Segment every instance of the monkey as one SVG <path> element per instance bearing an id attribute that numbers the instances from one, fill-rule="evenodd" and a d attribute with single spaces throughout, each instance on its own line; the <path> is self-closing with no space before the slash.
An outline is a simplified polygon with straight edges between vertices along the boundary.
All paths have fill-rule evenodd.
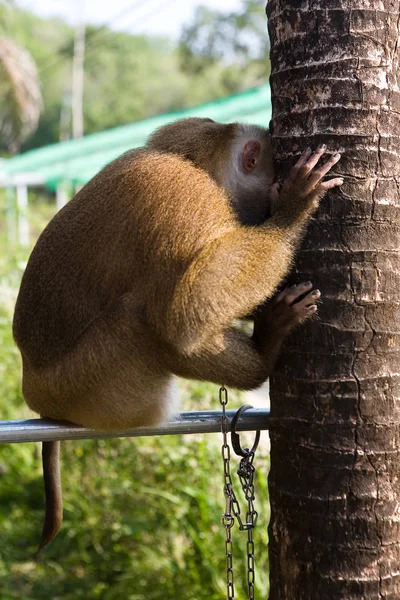
<path id="1" fill-rule="evenodd" d="M 326 191 L 344 183 L 342 177 L 322 181 L 341 156 L 336 153 L 317 169 L 317 164 L 327 147 L 304 151 L 281 186 L 274 182 L 271 141 L 267 128 L 239 123 L 221 124 L 210 119 L 190 118 L 167 124 L 152 134 L 144 147 L 129 151 L 107 165 L 77 193 L 73 199 L 55 215 L 38 238 L 23 275 L 14 313 L 13 335 L 22 357 L 22 392 L 28 406 L 44 418 L 68 421 L 90 428 L 116 432 L 142 426 L 157 424 L 170 417 L 173 410 L 171 387 L 173 376 L 209 381 L 243 390 L 256 388 L 269 378 L 283 341 L 293 327 L 316 313 L 320 294 L 309 281 L 276 293 L 290 268 L 310 218 Z M 55 537 L 62 523 L 62 501 L 58 441 L 42 442 L 46 508 L 40 551 Z M 248 335 L 233 326 L 233 322 L 254 312 L 254 334 Z"/>

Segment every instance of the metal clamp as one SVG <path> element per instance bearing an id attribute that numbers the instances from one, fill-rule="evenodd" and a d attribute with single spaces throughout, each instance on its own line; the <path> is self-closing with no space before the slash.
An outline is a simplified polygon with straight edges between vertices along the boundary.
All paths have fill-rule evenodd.
<path id="1" fill-rule="evenodd" d="M 231 425 L 231 441 L 232 447 L 236 455 L 243 457 L 246 457 L 252 454 L 254 454 L 258 446 L 260 438 L 260 430 L 256 430 L 255 440 L 251 449 L 247 448 L 242 448 L 240 441 L 240 435 L 235 431 L 240 417 L 245 411 L 255 408 L 251 405 L 247 404 L 240 407 L 237 411 L 232 420 Z"/>

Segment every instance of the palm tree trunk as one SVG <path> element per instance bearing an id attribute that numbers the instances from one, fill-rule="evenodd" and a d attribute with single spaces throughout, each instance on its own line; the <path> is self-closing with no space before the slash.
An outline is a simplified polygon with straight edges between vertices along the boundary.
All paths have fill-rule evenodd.
<path id="1" fill-rule="evenodd" d="M 267 7 L 271 45 L 273 118 L 272 129 L 275 156 L 279 173 L 303 149 L 327 142 L 329 151 L 343 153 L 336 171 L 346 177 L 343 187 L 328 194 L 311 224 L 296 263 L 296 281 L 311 279 L 323 294 L 318 318 L 291 335 L 271 383 L 271 470 L 269 480 L 271 504 L 270 544 L 271 600 L 307 600 L 400 599 L 400 282 L 400 99 L 398 75 L 399 0 L 269 0 Z"/>

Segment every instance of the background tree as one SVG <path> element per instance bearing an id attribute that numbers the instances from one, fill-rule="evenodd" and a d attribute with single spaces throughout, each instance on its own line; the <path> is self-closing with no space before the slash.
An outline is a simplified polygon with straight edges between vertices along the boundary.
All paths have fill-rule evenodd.
<path id="1" fill-rule="evenodd" d="M 265 81 L 267 76 L 265 58 L 268 52 L 268 39 L 266 35 L 265 13 L 262 6 L 258 0 L 243 0 L 241 7 L 238 11 L 230 12 L 224 12 L 217 10 L 212 10 L 205 6 L 198 6 L 194 14 L 193 21 L 183 28 L 180 40 L 181 69 L 193 77 L 201 75 L 208 76 L 217 70 L 219 76 L 226 86 L 228 93 L 232 93 L 259 85 Z"/>
<path id="2" fill-rule="evenodd" d="M 346 177 L 343 187 L 327 196 L 312 223 L 296 265 L 296 279 L 311 279 L 323 294 L 319 317 L 290 338 L 271 386 L 271 469 L 269 481 L 272 513 L 270 533 L 271 600 L 400 599 L 400 531 L 399 527 L 400 485 L 399 438 L 400 264 L 399 137 L 400 133 L 398 71 L 399 1 L 390 0 L 355 0 L 351 2 L 270 0 L 267 6 L 271 44 L 274 151 L 280 171 L 290 157 L 306 147 L 326 142 L 331 153 L 338 150 L 343 154 L 337 170 Z"/>
<path id="3" fill-rule="evenodd" d="M 21 144 L 37 127 L 42 106 L 42 99 L 36 65 L 28 51 L 7 39 L 0 39 L 0 134 L 8 150 L 13 153 L 17 152 Z"/>
<path id="4" fill-rule="evenodd" d="M 65 88 L 65 82 L 70 79 L 71 68 L 66 59 L 65 48 L 69 39 L 73 40 L 73 30 L 61 21 L 57 19 L 42 19 L 26 11 L 19 9 L 15 4 L 3 3 L 0 7 L 0 38 L 12 39 L 19 46 L 25 48 L 31 55 L 36 62 L 43 98 L 44 109 L 41 116 L 38 128 L 23 145 L 22 150 L 58 141 L 61 105 Z M 0 151 L 6 149 L 3 138 L 0 136 Z"/>

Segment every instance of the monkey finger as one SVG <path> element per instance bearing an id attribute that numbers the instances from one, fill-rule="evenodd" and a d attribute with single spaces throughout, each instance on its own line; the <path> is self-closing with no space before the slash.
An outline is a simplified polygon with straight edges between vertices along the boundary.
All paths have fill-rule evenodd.
<path id="1" fill-rule="evenodd" d="M 307 306 L 295 311 L 292 311 L 289 317 L 288 317 L 279 325 L 288 331 L 290 331 L 294 327 L 299 324 L 300 324 L 309 318 L 317 312 L 318 308 L 316 304 L 312 304 L 314 305 Z"/>
<path id="2" fill-rule="evenodd" d="M 323 178 L 340 159 L 341 157 L 340 153 L 336 153 L 330 157 L 323 166 L 320 167 L 309 175 L 309 180 L 314 182 L 314 185 Z"/>
<path id="3" fill-rule="evenodd" d="M 320 190 L 324 191 L 337 187 L 341 186 L 344 182 L 344 179 L 341 177 L 337 178 L 336 178 L 320 183 L 318 187 Z"/>
<path id="4" fill-rule="evenodd" d="M 290 306 L 298 300 L 301 296 L 307 292 L 312 289 L 313 284 L 309 281 L 310 282 L 304 282 L 300 284 L 291 287 L 284 291 L 285 293 L 282 300 L 286 305 Z"/>
<path id="5" fill-rule="evenodd" d="M 314 304 L 314 305 L 307 307 L 307 313 L 310 314 L 316 313 L 318 309 L 318 306 Z"/>
<path id="6" fill-rule="evenodd" d="M 297 303 L 293 306 L 298 310 L 301 310 L 317 303 L 321 296 L 321 294 L 320 290 L 316 289 L 309 293 L 302 299 Z"/>
<path id="7" fill-rule="evenodd" d="M 312 154 L 308 161 L 300 168 L 299 174 L 301 178 L 307 178 L 309 174 L 316 165 L 326 150 L 326 146 L 327 145 L 323 144 L 318 147 L 316 151 Z"/>
<path id="8" fill-rule="evenodd" d="M 298 312 L 296 316 L 298 321 L 296 322 L 301 323 L 305 320 L 312 315 L 317 312 L 318 308 L 316 304 L 314 304 L 307 307 L 303 307 L 301 311 Z"/>
<path id="9" fill-rule="evenodd" d="M 276 305 L 280 303 L 286 295 L 288 292 L 289 288 L 287 286 L 286 288 L 277 294 L 272 300 L 273 304 Z"/>
<path id="10" fill-rule="evenodd" d="M 335 178 L 331 180 L 324 182 L 320 183 L 321 177 L 321 170 L 318 170 L 309 176 L 309 177 L 303 191 L 303 196 L 306 197 L 310 195 L 315 193 L 319 193 L 325 191 L 334 187 L 342 185 L 343 181 L 343 178 Z"/>
<path id="11" fill-rule="evenodd" d="M 304 314 L 304 318 L 303 320 L 314 314 L 318 311 L 318 306 L 315 304 L 305 308 L 304 311 L 303 316 Z"/>
<path id="12" fill-rule="evenodd" d="M 292 180 L 296 179 L 297 175 L 300 170 L 304 165 L 306 163 L 312 152 L 311 148 L 309 146 L 300 156 L 298 160 L 292 168 L 290 174 L 290 179 Z"/>

